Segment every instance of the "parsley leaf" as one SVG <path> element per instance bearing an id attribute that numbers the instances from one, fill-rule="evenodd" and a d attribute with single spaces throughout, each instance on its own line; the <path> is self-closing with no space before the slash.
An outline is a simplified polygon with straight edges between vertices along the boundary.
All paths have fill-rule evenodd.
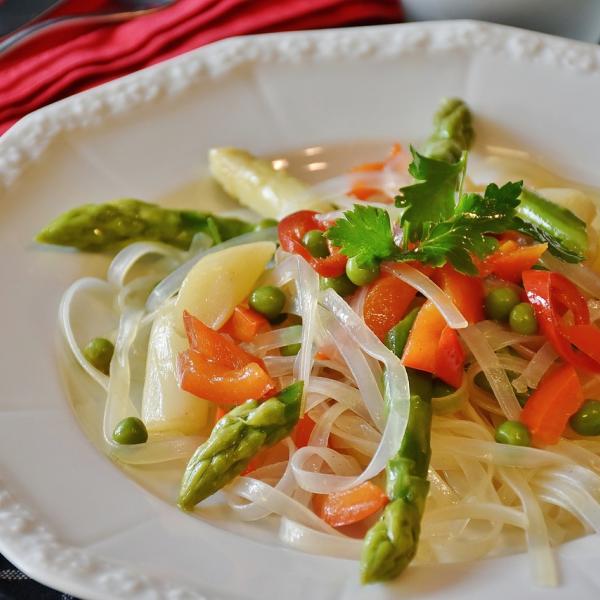
<path id="1" fill-rule="evenodd" d="M 438 267 L 450 262 L 457 271 L 475 276 L 477 269 L 470 256 L 474 255 L 481 259 L 491 253 L 492 249 L 485 234 L 500 233 L 514 227 L 515 209 L 519 202 L 519 198 L 522 188 L 522 182 L 509 183 L 500 188 L 495 184 L 489 184 L 483 197 L 479 194 L 463 194 L 453 217 L 430 227 L 413 250 L 402 253 L 397 259 L 402 261 L 415 260 Z"/>
<path id="2" fill-rule="evenodd" d="M 466 168 L 466 152 L 457 163 L 450 163 L 425 157 L 411 147 L 413 160 L 409 167 L 409 173 L 420 182 L 399 189 L 400 193 L 396 198 L 396 206 L 405 209 L 401 219 L 401 223 L 406 237 L 406 241 L 416 241 L 422 236 L 429 223 L 437 223 L 451 217 L 455 208 L 455 193 L 461 182 Z"/>
<path id="3" fill-rule="evenodd" d="M 370 206 L 355 205 L 354 209 L 344 212 L 344 219 L 338 219 L 334 225 L 328 229 L 326 235 L 333 245 L 340 247 L 342 253 L 349 257 L 355 257 L 360 266 L 366 266 L 387 258 L 394 254 L 396 247 L 394 243 L 389 215 L 385 210 Z"/>
<path id="4" fill-rule="evenodd" d="M 354 210 L 344 212 L 344 218 L 337 221 L 327 232 L 327 237 L 340 248 L 342 253 L 350 257 L 356 257 L 360 264 L 371 264 L 381 260 L 418 261 L 438 268 L 449 262 L 460 272 L 473 275 L 478 272 L 471 256 L 483 258 L 493 252 L 494 248 L 486 234 L 499 233 L 514 228 L 518 220 L 515 214 L 522 188 L 522 182 L 510 183 L 500 187 L 495 184 L 488 185 L 483 196 L 475 193 L 463 194 L 458 204 L 449 217 L 443 220 L 423 224 L 421 236 L 411 250 L 402 250 L 395 245 L 388 213 L 381 209 L 370 206 L 356 205 Z"/>

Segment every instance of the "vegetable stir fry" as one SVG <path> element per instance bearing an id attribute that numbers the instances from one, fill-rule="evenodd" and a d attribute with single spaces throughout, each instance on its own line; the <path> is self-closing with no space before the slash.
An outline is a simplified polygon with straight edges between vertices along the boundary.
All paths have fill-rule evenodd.
<path id="1" fill-rule="evenodd" d="M 461 99 L 444 100 L 434 119 L 434 130 L 422 148 L 395 145 L 385 161 L 358 165 L 343 177 L 312 187 L 241 149 L 216 147 L 209 156 L 212 175 L 231 196 L 257 213 L 257 223 L 192 211 L 167 209 L 133 199 L 84 206 L 65 213 L 39 233 L 37 241 L 97 252 L 116 250 L 106 281 L 88 278 L 73 283 L 60 304 L 60 324 L 68 350 L 78 365 L 72 374 L 105 391 L 104 413 L 98 424 L 106 452 L 117 461 L 134 466 L 187 461 L 174 502 L 189 513 L 214 493 L 231 507 L 232 517 L 255 521 L 278 514 L 282 542 L 312 552 L 360 559 L 363 583 L 393 580 L 412 562 L 449 562 L 520 550 L 528 544 L 533 570 L 540 584 L 557 583 L 551 547 L 590 530 L 600 531 L 600 296 L 593 200 L 575 189 L 545 189 L 539 179 L 473 183 L 467 159 L 475 133 L 470 110 Z M 74 313 L 93 298 L 113 320 L 113 328 L 98 330 L 93 340 L 82 339 Z"/>

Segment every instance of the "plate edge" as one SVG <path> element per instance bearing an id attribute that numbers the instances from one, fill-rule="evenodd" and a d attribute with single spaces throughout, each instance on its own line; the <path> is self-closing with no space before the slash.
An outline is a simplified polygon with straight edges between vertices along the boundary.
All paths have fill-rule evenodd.
<path id="1" fill-rule="evenodd" d="M 224 76 L 243 64 L 276 62 L 287 64 L 301 60 L 324 61 L 374 57 L 391 59 L 416 51 L 434 53 L 456 50 L 486 52 L 507 57 L 513 60 L 540 63 L 550 67 L 572 70 L 587 75 L 600 73 L 600 46 L 511 27 L 475 21 L 460 20 L 397 24 L 391 25 L 263 34 L 230 38 L 213 43 L 51 104 L 24 117 L 0 138 L 0 189 L 8 190 L 31 163 L 39 159 L 53 139 L 64 132 L 97 127 L 108 120 L 123 116 L 140 106 L 170 97 L 178 97 L 193 87 Z"/>

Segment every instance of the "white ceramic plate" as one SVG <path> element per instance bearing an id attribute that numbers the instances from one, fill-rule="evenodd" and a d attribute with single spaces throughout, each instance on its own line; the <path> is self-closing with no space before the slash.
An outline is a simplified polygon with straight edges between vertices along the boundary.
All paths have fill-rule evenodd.
<path id="1" fill-rule="evenodd" d="M 270 532 L 234 523 L 210 506 L 195 520 L 162 499 L 169 488 L 169 474 L 159 468 L 131 479 L 96 450 L 79 427 L 58 375 L 55 359 L 56 312 L 61 292 L 81 274 L 104 275 L 107 259 L 38 249 L 31 241 L 35 231 L 60 211 L 84 202 L 97 202 L 123 195 L 204 206 L 206 198 L 198 181 L 204 172 L 206 151 L 213 145 L 240 145 L 259 153 L 289 155 L 292 150 L 310 147 L 312 151 L 296 154 L 295 169 L 310 174 L 323 168 L 327 174 L 340 164 L 384 145 L 366 145 L 356 140 L 417 141 L 428 132 L 433 111 L 442 95 L 464 96 L 476 113 L 479 148 L 488 143 L 525 147 L 568 176 L 597 186 L 600 149 L 600 48 L 512 29 L 469 22 L 449 22 L 262 36 L 224 41 L 58 103 L 27 117 L 0 140 L 0 283 L 1 345 L 0 382 L 0 550 L 27 573 L 45 583 L 85 598 L 112 599 L 196 598 L 297 599 L 462 598 L 593 598 L 600 588 L 598 536 L 587 537 L 560 548 L 562 588 L 548 590 L 533 587 L 524 555 L 467 564 L 412 568 L 395 585 L 360 588 L 355 562 L 302 554 L 279 546 Z M 343 144 L 343 153 L 334 152 L 335 144 Z"/>

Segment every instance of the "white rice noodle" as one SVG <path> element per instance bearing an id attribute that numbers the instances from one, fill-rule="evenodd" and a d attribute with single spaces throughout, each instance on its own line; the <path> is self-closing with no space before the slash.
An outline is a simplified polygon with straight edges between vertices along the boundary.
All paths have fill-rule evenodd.
<path id="1" fill-rule="evenodd" d="M 521 412 L 521 408 L 515 395 L 514 390 L 507 376 L 505 371 L 502 367 L 497 356 L 479 329 L 475 326 L 470 326 L 460 332 L 462 338 L 485 374 L 504 414 L 509 420 L 517 420 Z"/>
<path id="2" fill-rule="evenodd" d="M 116 300 L 119 310 L 124 311 L 128 306 L 137 305 L 142 308 L 149 292 L 156 283 L 157 279 L 153 274 L 139 277 L 124 285 L 119 289 Z"/>
<path id="3" fill-rule="evenodd" d="M 571 460 L 565 456 L 551 451 L 528 447 L 520 447 L 496 443 L 492 441 L 479 440 L 439 434 L 434 431 L 432 435 L 432 467 L 436 469 L 444 469 L 447 464 L 447 459 L 454 460 L 454 456 L 463 456 L 498 466 L 515 467 L 522 469 L 533 469 L 556 465 L 572 464 Z"/>
<path id="4" fill-rule="evenodd" d="M 386 363 L 385 379 L 390 401 L 390 412 L 378 447 L 369 464 L 361 474 L 356 473 L 356 462 L 332 449 L 308 446 L 297 451 L 292 460 L 292 466 L 296 480 L 302 489 L 315 493 L 329 493 L 351 488 L 371 479 L 384 469 L 389 459 L 396 452 L 404 433 L 408 409 L 408 383 L 405 371 L 396 356 L 392 354 L 364 324 L 345 302 L 332 290 L 327 290 L 321 296 L 321 303 L 330 310 L 337 323 L 332 322 L 332 316 L 322 315 L 321 321 L 328 332 L 339 343 L 340 351 L 347 354 L 353 345 L 349 339 L 344 339 L 344 331 L 364 351 Z M 364 362 L 356 380 L 363 397 L 365 382 L 372 378 L 372 374 Z M 326 462 L 333 474 L 315 473 L 311 466 L 316 458 Z M 323 441 L 323 436 L 319 431 L 318 421 L 312 436 L 310 441 L 315 443 Z M 376 382 L 370 381 L 368 385 L 374 395 L 381 395 Z M 351 363 L 356 359 L 351 357 Z"/>
<path id="5" fill-rule="evenodd" d="M 572 514 L 594 532 L 600 533 L 600 506 L 597 500 L 588 490 L 574 482 L 565 481 L 558 475 L 544 472 L 537 475 L 532 482 L 532 486 L 541 500 L 559 506 Z"/>
<path id="6" fill-rule="evenodd" d="M 362 286 L 353 296 L 350 305 L 352 309 L 360 318 L 364 318 L 364 306 L 365 300 L 369 290 L 369 286 Z"/>
<path id="7" fill-rule="evenodd" d="M 600 298 L 600 276 L 590 268 L 582 264 L 577 264 L 567 263 L 555 257 L 547 251 L 541 258 L 542 264 L 550 270 L 562 274 L 570 280 L 577 286 L 595 298 Z"/>
<path id="8" fill-rule="evenodd" d="M 183 260 L 185 253 L 169 245 L 157 242 L 137 242 L 127 246 L 118 253 L 112 260 L 107 273 L 107 278 L 108 282 L 116 287 L 122 287 L 125 283 L 128 274 L 137 262 L 150 255 L 172 259 L 175 265 Z"/>
<path id="9" fill-rule="evenodd" d="M 175 437 L 162 434 L 151 434 L 146 443 L 134 445 L 122 445 L 112 444 L 109 451 L 111 457 L 119 462 L 130 465 L 150 465 L 174 461 L 188 461 L 200 444 L 204 442 L 205 438 L 194 436 L 181 436 Z M 182 463 L 181 469 L 185 468 Z"/>
<path id="10" fill-rule="evenodd" d="M 294 378 L 304 381 L 305 389 L 308 385 L 314 360 L 314 344 L 318 324 L 316 311 L 319 291 L 319 276 L 305 260 L 298 255 L 288 253 L 280 249 L 276 253 L 276 266 L 261 281 L 261 285 L 274 285 L 281 287 L 293 281 L 296 290 L 294 305 L 286 307 L 285 311 L 302 316 L 302 327 L 301 348 L 294 360 Z"/>
<path id="11" fill-rule="evenodd" d="M 511 346 L 524 345 L 534 345 L 539 346 L 544 340 L 543 336 L 531 335 L 522 335 L 505 329 L 496 323 L 489 320 L 484 320 L 475 325 L 483 334 L 491 347 L 495 351 Z"/>
<path id="12" fill-rule="evenodd" d="M 343 537 L 334 528 L 328 525 L 311 510 L 299 502 L 278 489 L 252 477 L 239 477 L 224 489 L 225 493 L 232 494 L 252 502 L 263 509 L 268 513 L 274 513 L 306 526 L 331 535 Z"/>
<path id="13" fill-rule="evenodd" d="M 356 460 L 331 448 L 313 445 L 309 445 L 297 450 L 291 460 L 294 476 L 300 488 L 312 493 L 325 494 L 340 491 L 354 487 L 374 477 L 377 473 L 364 477 L 364 472 L 361 476 L 359 466 Z M 326 463 L 333 474 L 315 472 L 311 464 L 315 458 L 320 459 Z"/>
<path id="14" fill-rule="evenodd" d="M 289 438 L 284 441 L 288 448 L 288 460 L 277 465 L 271 465 L 255 470 L 248 479 L 262 480 L 266 484 L 266 479 L 272 475 L 274 471 L 284 469 L 273 488 L 290 497 L 296 486 L 291 467 L 290 459 L 296 449 L 294 444 Z M 240 518 L 245 521 L 252 521 L 261 519 L 266 517 L 272 512 L 259 502 L 253 501 L 240 502 L 240 496 L 232 493 L 227 489 L 225 493 L 230 507 L 236 514 Z"/>
<path id="15" fill-rule="evenodd" d="M 463 329 L 467 327 L 468 323 L 446 293 L 428 277 L 410 265 L 402 263 L 384 263 L 382 269 L 386 272 L 391 273 L 420 292 L 432 302 L 443 316 L 449 326 L 454 329 Z"/>
<path id="16" fill-rule="evenodd" d="M 273 378 L 292 373 L 295 361 L 295 356 L 288 357 L 267 355 L 263 359 L 269 373 Z M 319 359 L 313 361 L 313 367 L 321 369 L 330 369 L 336 371 L 347 378 L 351 378 L 351 374 L 345 365 L 341 364 L 336 361 Z"/>
<path id="17" fill-rule="evenodd" d="M 283 517 L 280 524 L 279 535 L 280 540 L 288 546 L 308 553 L 347 559 L 356 560 L 360 558 L 364 540 L 347 537 L 340 534 L 334 535 L 315 530 L 289 518 Z"/>
<path id="18" fill-rule="evenodd" d="M 554 452 L 561 454 L 578 464 L 598 473 L 600 473 L 600 457 L 597 452 L 600 450 L 600 441 L 595 441 L 569 440 L 562 438 L 553 448 Z M 588 449 L 584 445 L 586 442 L 591 445 L 595 446 L 597 451 L 596 453 Z"/>
<path id="19" fill-rule="evenodd" d="M 382 391 L 379 385 L 379 380 L 373 372 L 360 347 L 352 343 L 352 340 L 343 327 L 326 317 L 321 318 L 324 323 L 325 331 L 329 332 L 352 375 L 357 384 L 360 395 L 372 420 L 381 432 L 385 425 L 385 405 Z"/>
<path id="20" fill-rule="evenodd" d="M 301 256 L 292 255 L 296 262 L 297 276 L 295 280 L 296 294 L 299 300 L 300 315 L 302 319 L 302 330 L 301 347 L 296 357 L 294 365 L 294 378 L 303 381 L 305 386 L 310 386 L 310 377 L 314 360 L 314 342 L 318 325 L 317 306 L 319 290 L 319 276 Z"/>
<path id="21" fill-rule="evenodd" d="M 89 277 L 80 279 L 76 281 L 66 290 L 61 299 L 59 310 L 59 328 L 66 341 L 68 347 L 79 364 L 90 377 L 100 385 L 103 389 L 107 390 L 109 385 L 109 377 L 104 374 L 95 368 L 86 360 L 78 343 L 75 334 L 73 330 L 71 313 L 74 300 L 82 293 L 94 293 L 101 297 L 104 296 L 107 303 L 112 303 L 115 291 L 113 287 L 104 280 Z"/>
<path id="22" fill-rule="evenodd" d="M 358 389 L 348 384 L 333 379 L 317 376 L 313 376 L 310 380 L 307 391 L 311 393 L 321 395 L 327 398 L 331 398 L 343 406 L 353 411 L 365 419 L 370 419 L 369 412 L 365 407 L 361 393 Z M 307 411 L 314 407 L 307 405 Z"/>
<path id="23" fill-rule="evenodd" d="M 236 237 L 207 249 L 203 249 L 187 260 L 160 282 L 150 294 L 146 303 L 146 308 L 148 312 L 153 312 L 167 300 L 173 296 L 179 289 L 186 276 L 199 260 L 205 256 L 228 248 L 259 241 L 277 240 L 277 231 L 275 227 L 252 232 Z"/>
<path id="24" fill-rule="evenodd" d="M 274 329 L 255 336 L 251 343 L 243 345 L 249 352 L 260 356 L 273 349 L 279 348 L 283 346 L 301 342 L 302 334 L 302 326 L 297 325 L 287 327 L 278 329 Z"/>
<path id="25" fill-rule="evenodd" d="M 459 505 L 455 504 L 432 510 L 427 512 L 427 516 L 423 523 L 423 533 L 425 537 L 435 530 L 434 524 L 445 521 L 452 521 L 460 519 L 468 520 L 473 519 L 491 521 L 513 526 L 523 529 L 527 528 L 527 520 L 523 513 L 518 509 L 491 502 L 470 502 Z"/>
<path id="26" fill-rule="evenodd" d="M 333 425 L 340 415 L 349 409 L 342 404 L 336 403 L 325 409 L 315 422 L 315 426 L 311 434 L 308 442 L 308 446 L 313 446 L 326 447 L 328 443 Z M 356 461 L 352 457 L 345 457 L 352 462 L 357 468 Z"/>
<path id="27" fill-rule="evenodd" d="M 356 422 L 344 420 L 343 417 L 348 415 L 342 415 L 333 426 L 331 433 L 336 436 L 336 448 L 343 448 L 351 450 L 355 450 L 367 457 L 375 454 L 381 438 L 381 434 L 371 427 L 363 420 L 355 416 Z M 367 439 L 373 435 L 372 439 Z"/>
<path id="28" fill-rule="evenodd" d="M 549 342 L 546 342 L 538 351 L 531 360 L 527 366 L 522 372 L 520 376 L 513 380 L 512 385 L 519 393 L 526 393 L 528 388 L 536 389 L 542 378 L 558 357 L 557 353 Z"/>
<path id="29" fill-rule="evenodd" d="M 399 420 L 393 423 L 395 439 L 399 443 L 403 436 L 408 416 L 410 395 L 408 378 L 406 370 L 396 355 L 387 348 L 367 326 L 364 322 L 333 289 L 323 291 L 320 297 L 320 303 L 337 319 L 339 331 L 345 331 L 352 339 L 365 353 L 385 366 L 384 377 L 385 394 L 393 408 L 387 420 L 386 429 L 395 418 Z M 381 417 L 373 418 L 376 425 L 381 424 Z M 361 390 L 361 381 L 356 379 L 357 386 Z M 344 345 L 346 351 L 349 345 Z M 372 410 L 368 411 L 373 415 Z"/>
<path id="30" fill-rule="evenodd" d="M 556 586 L 558 581 L 556 567 L 550 544 L 547 526 L 539 503 L 524 477 L 519 471 L 512 469 L 501 469 L 503 478 L 519 497 L 528 522 L 526 534 L 533 575 L 537 584 L 544 586 Z"/>

